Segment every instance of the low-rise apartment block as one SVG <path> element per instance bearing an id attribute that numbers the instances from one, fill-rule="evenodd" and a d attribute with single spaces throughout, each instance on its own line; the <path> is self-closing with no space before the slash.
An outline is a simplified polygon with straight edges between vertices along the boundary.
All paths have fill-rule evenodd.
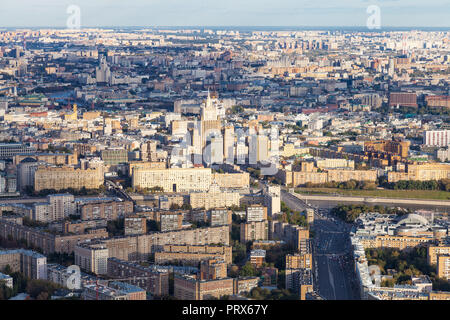
<path id="1" fill-rule="evenodd" d="M 145 267 L 133 262 L 125 261 L 115 258 L 108 258 L 108 276 L 110 277 L 123 279 L 124 278 L 131 278 L 127 282 L 144 289 L 149 293 L 155 296 L 163 296 L 169 294 L 169 272 L 166 270 L 163 271 L 149 267 Z"/>
<path id="2" fill-rule="evenodd" d="M 57 190 L 70 189 L 70 188 L 78 190 L 83 188 L 90 189 L 98 189 L 104 182 L 103 172 L 98 168 L 78 169 L 71 167 L 47 167 L 41 166 L 35 171 L 34 182 L 34 190 L 37 192 L 48 189 Z"/>
<path id="3" fill-rule="evenodd" d="M 34 251 L 22 249 L 16 249 L 10 250 L 0 251 L 0 270 L 3 270 L 8 264 L 13 272 L 20 272 L 26 277 L 33 279 L 40 279 L 47 280 L 47 257 Z"/>
<path id="4" fill-rule="evenodd" d="M 219 259 L 224 261 L 228 264 L 231 264 L 232 260 L 232 248 L 229 246 L 218 246 L 208 245 L 204 246 L 198 245 L 164 245 L 161 252 L 155 252 L 155 264 L 168 263 L 172 261 L 180 261 L 188 264 L 192 264 L 197 265 L 201 261 L 212 259 Z"/>
<path id="5" fill-rule="evenodd" d="M 59 253 L 67 253 L 69 254 L 73 252 L 76 245 L 80 242 L 87 240 L 99 239 L 108 237 L 108 233 L 104 228 L 96 229 L 92 229 L 88 232 L 83 234 L 67 235 L 60 235 L 51 233 L 38 229 L 25 226 L 4 220 L 0 218 L 0 237 L 7 239 L 9 237 L 16 241 L 25 240 L 28 245 L 40 248 L 44 254 L 49 254 L 54 252 Z"/>
<path id="6" fill-rule="evenodd" d="M 133 202 L 125 200 L 126 201 L 101 201 L 83 204 L 79 208 L 82 221 L 83 220 L 89 220 L 100 219 L 113 220 L 133 214 Z"/>

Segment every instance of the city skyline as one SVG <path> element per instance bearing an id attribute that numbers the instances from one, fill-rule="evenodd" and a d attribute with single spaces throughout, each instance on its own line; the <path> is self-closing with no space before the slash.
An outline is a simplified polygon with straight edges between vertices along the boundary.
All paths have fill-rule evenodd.
<path id="1" fill-rule="evenodd" d="M 447 24 L 449 0 L 436 0 L 424 5 L 418 1 L 389 0 L 305 1 L 230 1 L 223 3 L 200 0 L 105 1 L 67 0 L 3 1 L 0 23 L 29 26 L 0 28 L 0 300 L 143 300 L 182 315 L 279 315 L 271 300 L 297 300 L 297 307 L 307 300 L 450 300 L 450 28 Z M 211 308 L 196 307 L 192 300 L 210 300 Z M 157 300 L 177 300 L 178 309 L 164 306 Z M 228 300 L 227 308 L 217 309 L 212 300 Z M 242 300 L 257 302 L 240 306 Z"/>

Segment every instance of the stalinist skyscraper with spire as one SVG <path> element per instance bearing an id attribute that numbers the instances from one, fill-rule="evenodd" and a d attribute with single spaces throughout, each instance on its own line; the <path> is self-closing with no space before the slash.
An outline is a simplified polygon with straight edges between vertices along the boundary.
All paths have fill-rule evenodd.
<path id="1" fill-rule="evenodd" d="M 203 103 L 201 109 L 201 121 L 210 121 L 217 120 L 218 118 L 216 106 L 213 104 L 209 90 L 208 89 L 208 93 L 207 97 L 206 102 Z"/>
<path id="2" fill-rule="evenodd" d="M 208 89 L 208 94 L 206 101 L 201 108 L 201 131 L 202 151 L 206 144 L 207 140 L 210 135 L 214 132 L 221 133 L 221 121 L 218 116 L 216 107 L 213 103 Z"/>

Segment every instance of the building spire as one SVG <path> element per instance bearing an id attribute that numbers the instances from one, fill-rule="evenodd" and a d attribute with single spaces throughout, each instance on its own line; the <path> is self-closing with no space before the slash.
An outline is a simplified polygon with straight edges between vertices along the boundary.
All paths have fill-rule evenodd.
<path id="1" fill-rule="evenodd" d="M 209 107 L 211 106 L 211 100 L 209 88 L 208 89 L 207 101 L 206 106 Z"/>

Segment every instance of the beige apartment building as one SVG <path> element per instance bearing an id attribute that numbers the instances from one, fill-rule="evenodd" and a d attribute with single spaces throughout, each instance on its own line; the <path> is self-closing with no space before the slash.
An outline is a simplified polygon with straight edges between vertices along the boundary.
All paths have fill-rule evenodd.
<path id="1" fill-rule="evenodd" d="M 17 165 L 23 160 L 29 158 L 34 159 L 38 162 L 45 162 L 50 164 L 59 165 L 77 165 L 78 161 L 77 153 L 70 154 L 62 153 L 54 154 L 46 153 L 41 154 L 38 153 L 34 154 L 21 154 L 14 156 L 13 164 Z"/>
<path id="2" fill-rule="evenodd" d="M 284 145 L 282 156 L 287 158 L 291 157 L 295 155 L 308 154 L 309 152 L 309 148 L 301 147 L 295 147 L 295 145 L 293 144 L 289 144 L 289 143 Z"/>
<path id="3" fill-rule="evenodd" d="M 449 280 L 450 280 L 450 255 L 446 254 L 448 255 L 438 255 L 437 258 L 437 275 L 439 278 L 443 278 Z"/>
<path id="4" fill-rule="evenodd" d="M 25 276 L 31 279 L 38 279 L 47 280 L 47 257 L 37 252 L 29 250 L 21 249 L 15 249 L 13 250 L 6 250 L 4 251 L 0 250 L 0 270 L 3 270 L 6 266 L 10 266 L 12 272 L 20 272 Z"/>
<path id="5" fill-rule="evenodd" d="M 340 168 L 349 168 L 354 169 L 355 165 L 355 164 L 354 160 L 343 159 L 337 158 L 327 158 L 325 159 L 319 159 L 315 160 L 316 167 L 321 169 Z"/>
<path id="6" fill-rule="evenodd" d="M 207 192 L 195 192 L 190 194 L 190 204 L 193 209 L 203 208 L 207 210 L 215 208 L 228 207 L 235 206 L 239 206 L 241 197 L 238 192 L 231 192 L 221 191 L 218 185 L 211 185 L 211 189 Z"/>
<path id="7" fill-rule="evenodd" d="M 246 212 L 246 222 L 260 221 L 267 220 L 267 207 L 265 207 L 261 205 L 254 204 L 247 207 Z"/>
<path id="8" fill-rule="evenodd" d="M 281 240 L 287 243 L 292 245 L 297 250 L 303 252 L 309 250 L 308 244 L 309 234 L 309 229 L 300 226 L 282 222 L 280 221 L 273 221 L 273 220 L 269 222 L 269 239 L 274 240 Z"/>
<path id="9" fill-rule="evenodd" d="M 81 155 L 93 154 L 97 149 L 96 147 L 90 144 L 86 143 L 77 143 L 73 145 L 73 149 L 74 153 L 78 155 L 78 156 Z"/>
<path id="10" fill-rule="evenodd" d="M 241 223 L 240 226 L 240 242 L 245 243 L 250 241 L 261 240 L 268 240 L 268 223 L 267 219 L 262 221 L 256 221 L 245 223 Z"/>
<path id="11" fill-rule="evenodd" d="M 319 184 L 330 182 L 343 182 L 352 180 L 363 181 L 368 181 L 375 182 L 377 178 L 377 170 L 363 170 L 341 169 L 330 169 L 325 172 L 307 171 L 301 171 L 279 170 L 276 176 L 281 180 L 284 185 L 290 185 L 295 186 L 305 185 L 306 183 Z"/>
<path id="12" fill-rule="evenodd" d="M 123 163 L 127 163 L 128 161 L 128 152 L 126 149 L 120 148 L 109 148 L 111 149 L 102 150 L 101 153 L 101 159 L 104 161 L 105 165 L 117 165 Z"/>
<path id="13" fill-rule="evenodd" d="M 428 264 L 433 265 L 437 264 L 437 259 L 438 255 L 450 255 L 450 246 L 429 246 L 427 249 L 427 260 Z"/>
<path id="14" fill-rule="evenodd" d="M 202 261 L 206 261 L 212 259 L 216 259 L 223 260 L 225 257 L 225 255 L 216 253 L 196 253 L 174 252 L 169 252 L 163 251 L 165 252 L 155 252 L 155 264 L 164 264 L 168 263 L 181 262 L 185 265 L 189 265 L 196 266 Z"/>
<path id="15" fill-rule="evenodd" d="M 132 183 L 133 188 L 147 188 L 162 187 L 164 192 L 193 192 L 198 191 L 203 192 L 208 190 L 211 184 L 211 180 L 212 176 L 210 168 L 173 168 L 165 169 L 157 168 L 149 169 L 138 167 L 133 168 Z"/>
<path id="16" fill-rule="evenodd" d="M 308 268 L 312 268 L 312 255 L 311 253 L 307 253 L 305 254 L 290 254 L 286 255 L 286 269 L 293 269 Z"/>
<path id="17" fill-rule="evenodd" d="M 214 181 L 222 188 L 232 188 L 234 189 L 249 188 L 249 183 L 250 179 L 249 174 L 248 172 L 243 172 L 241 173 L 214 173 L 212 176 L 212 181 Z"/>
<path id="18" fill-rule="evenodd" d="M 234 287 L 234 280 L 231 278 L 218 279 L 210 280 L 199 280 L 192 277 L 184 276 L 175 274 L 174 283 L 174 295 L 177 299 L 184 300 L 204 300 L 210 298 L 215 298 L 219 299 L 221 296 L 228 295 L 232 295 Z"/>
<path id="19" fill-rule="evenodd" d="M 434 292 L 430 292 L 428 296 L 428 300 L 450 300 L 450 292 L 445 291 L 436 291 Z"/>
<path id="20" fill-rule="evenodd" d="M 340 170 L 334 169 L 332 170 L 327 170 L 327 181 L 343 182 L 351 180 L 364 181 L 368 181 L 375 182 L 377 178 L 377 170 Z"/>
<path id="21" fill-rule="evenodd" d="M 314 291 L 313 290 L 312 272 L 311 268 L 290 268 L 286 267 L 285 284 L 286 288 L 292 290 L 300 296 L 300 300 L 306 300 L 306 293 Z"/>
<path id="22" fill-rule="evenodd" d="M 115 258 L 108 258 L 108 276 L 114 278 L 129 278 L 128 283 L 142 288 L 153 295 L 159 296 L 168 295 L 169 293 L 169 272 L 166 270 L 156 270 L 149 267 L 140 266 L 140 264 L 127 261 L 123 261 Z"/>
<path id="23" fill-rule="evenodd" d="M 165 231 L 180 230 L 182 227 L 183 217 L 183 213 L 171 212 L 164 212 L 160 214 L 160 229 L 163 233 Z"/>
<path id="24" fill-rule="evenodd" d="M 227 277 L 227 264 L 225 261 L 218 259 L 208 259 L 210 260 L 203 261 L 201 262 L 200 267 L 200 279 L 203 280 L 212 280 L 216 279 L 225 278 Z"/>
<path id="25" fill-rule="evenodd" d="M 84 112 L 82 115 L 83 120 L 93 120 L 99 118 L 101 115 L 102 114 L 98 111 L 86 111 L 88 112 Z"/>
<path id="26" fill-rule="evenodd" d="M 109 250 L 109 256 L 128 261 L 131 260 L 148 259 L 149 256 L 160 248 L 165 245 L 197 245 L 204 246 L 221 244 L 228 247 L 230 243 L 230 237 L 229 226 L 212 227 L 192 229 L 150 233 L 145 235 L 120 237 L 105 239 L 104 242 Z"/>
<path id="27" fill-rule="evenodd" d="M 147 220 L 148 219 L 137 216 L 129 216 L 124 218 L 124 234 L 127 235 L 131 235 L 146 234 L 147 230 L 146 222 Z"/>
<path id="28" fill-rule="evenodd" d="M 115 220 L 119 218 L 133 214 L 134 207 L 132 201 L 109 201 L 103 202 L 92 202 L 81 205 L 80 210 L 80 215 L 82 220 L 91 220 L 98 219 Z"/>
<path id="29" fill-rule="evenodd" d="M 131 300 L 129 296 L 126 292 L 120 290 L 114 289 L 102 284 L 98 285 L 94 283 L 92 284 L 88 284 L 84 286 L 81 296 L 82 300 Z"/>
<path id="30" fill-rule="evenodd" d="M 77 265 L 82 269 L 86 271 L 91 272 L 98 275 L 105 275 L 108 271 L 107 264 L 109 256 L 108 249 L 103 243 L 80 243 L 74 248 L 75 264 Z"/>
<path id="31" fill-rule="evenodd" d="M 0 237 L 5 238 L 12 237 L 13 240 L 25 240 L 28 245 L 41 248 L 44 254 L 57 253 L 67 253 L 69 254 L 73 252 L 75 247 L 78 243 L 83 241 L 108 237 L 108 232 L 104 229 L 91 229 L 88 233 L 71 235 L 57 235 L 36 229 L 0 219 Z"/>
<path id="32" fill-rule="evenodd" d="M 434 242 L 434 238 L 426 237 L 399 236 L 383 235 L 378 235 L 380 236 L 361 238 L 360 241 L 364 248 L 395 248 L 401 250 L 418 246 L 422 245 L 426 245 Z"/>
<path id="33" fill-rule="evenodd" d="M 177 299 L 184 300 L 204 300 L 214 298 L 218 299 L 224 295 L 243 294 L 249 292 L 258 285 L 259 278 L 255 277 L 243 278 L 225 278 L 206 280 L 195 279 L 197 277 L 182 275 L 175 275 L 174 284 L 174 295 Z"/>
<path id="34" fill-rule="evenodd" d="M 209 214 L 209 222 L 211 226 L 231 225 L 232 221 L 232 211 L 225 208 L 217 208 L 212 210 L 211 210 Z"/>
<path id="35" fill-rule="evenodd" d="M 405 172 L 388 172 L 388 182 L 397 182 L 403 180 L 413 180 L 424 181 L 435 180 L 450 179 L 450 164 L 432 163 L 422 164 L 416 165 L 408 164 Z"/>
<path id="36" fill-rule="evenodd" d="M 81 169 L 76 169 L 72 167 L 46 167 L 42 166 L 37 169 L 35 173 L 34 185 L 34 189 L 38 192 L 42 190 L 49 189 L 59 190 L 71 188 L 76 189 L 86 188 L 87 189 L 98 189 L 104 182 L 104 177 L 100 168 L 90 168 L 85 170 Z"/>
<path id="37" fill-rule="evenodd" d="M 128 172 L 130 177 L 132 176 L 133 170 L 134 168 L 151 169 L 157 168 L 161 169 L 165 169 L 167 167 L 166 162 L 160 161 L 129 161 L 128 164 L 129 171 Z"/>
<path id="38" fill-rule="evenodd" d="M 212 259 L 217 259 L 225 261 L 226 264 L 232 264 L 232 249 L 230 246 L 196 245 L 164 245 L 160 252 L 155 252 L 155 263 L 164 263 L 172 261 L 179 261 L 195 263 L 196 264 L 201 261 Z"/>

